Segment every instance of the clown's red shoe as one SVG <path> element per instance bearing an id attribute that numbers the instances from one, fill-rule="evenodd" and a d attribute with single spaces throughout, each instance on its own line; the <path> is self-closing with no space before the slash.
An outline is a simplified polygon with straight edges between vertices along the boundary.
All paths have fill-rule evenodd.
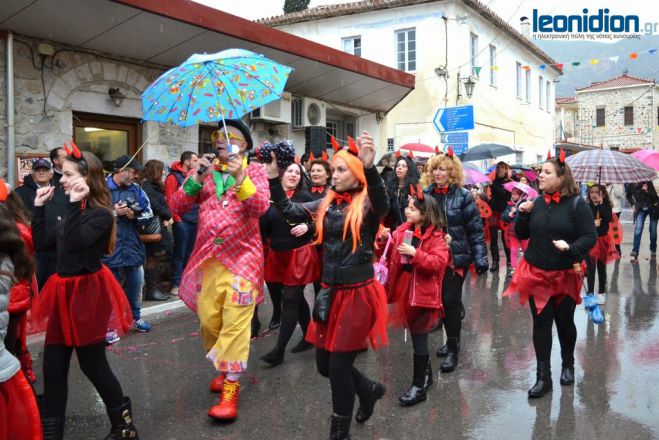
<path id="1" fill-rule="evenodd" d="M 216 377 L 211 381 L 210 386 L 210 391 L 214 393 L 221 393 L 223 389 L 223 386 L 225 378 L 225 373 L 222 373 Z"/>
<path id="2" fill-rule="evenodd" d="M 210 408 L 208 415 L 213 418 L 225 421 L 232 421 L 236 419 L 238 414 L 238 405 L 240 385 L 239 381 L 231 382 L 233 381 L 224 380 L 222 393 L 220 397 L 220 403 Z"/>

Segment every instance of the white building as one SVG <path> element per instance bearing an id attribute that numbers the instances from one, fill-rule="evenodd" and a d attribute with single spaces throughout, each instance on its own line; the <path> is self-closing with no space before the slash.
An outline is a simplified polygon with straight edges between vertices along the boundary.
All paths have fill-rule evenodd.
<path id="1" fill-rule="evenodd" d="M 386 1 L 368 0 L 349 4 L 322 6 L 299 12 L 258 20 L 264 24 L 354 54 L 360 57 L 416 75 L 416 88 L 388 114 L 377 115 L 385 121 L 381 126 L 381 137 L 389 142 L 381 148 L 390 150 L 408 142 L 420 142 L 440 146 L 441 139 L 432 122 L 439 107 L 474 104 L 475 128 L 469 134 L 469 146 L 492 142 L 514 147 L 518 152 L 516 157 L 508 157 L 509 161 L 530 163 L 542 160 L 553 143 L 554 85 L 561 72 L 552 59 L 498 15 L 477 0 L 392 0 Z M 339 111 L 328 111 L 326 115 L 328 129 L 342 135 L 354 119 Z M 467 80 L 475 83 L 472 98 L 468 97 L 464 85 Z M 354 86 L 353 92 L 355 99 L 370 91 Z M 518 17 L 505 17 L 510 20 L 517 21 Z"/>

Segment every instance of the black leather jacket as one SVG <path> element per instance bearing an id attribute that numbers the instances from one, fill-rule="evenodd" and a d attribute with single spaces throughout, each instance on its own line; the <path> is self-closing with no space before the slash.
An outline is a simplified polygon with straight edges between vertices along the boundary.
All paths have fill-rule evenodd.
<path id="1" fill-rule="evenodd" d="M 348 205 L 344 204 L 338 205 L 333 203 L 329 206 L 324 218 L 323 227 L 323 267 L 321 281 L 329 285 L 353 284 L 368 280 L 373 277 L 373 254 L 375 238 L 381 218 L 389 211 L 389 201 L 382 180 L 375 167 L 365 170 L 369 200 L 365 204 L 365 211 L 360 234 L 361 238 L 354 253 L 352 251 L 352 237 L 349 227 L 345 240 L 343 238 L 344 221 Z M 321 203 L 322 199 L 304 203 L 294 203 L 287 198 L 279 179 L 275 178 L 269 180 L 270 185 L 271 199 L 275 207 L 281 212 L 283 217 L 293 222 L 309 222 Z"/>
<path id="2" fill-rule="evenodd" d="M 471 194 L 468 190 L 451 185 L 446 195 L 435 193 L 436 184 L 432 184 L 425 188 L 424 192 L 433 196 L 437 201 L 448 225 L 447 232 L 451 237 L 450 249 L 454 268 L 466 268 L 474 261 L 477 270 L 488 267 L 487 250 L 484 238 L 484 231 L 480 214 Z"/>

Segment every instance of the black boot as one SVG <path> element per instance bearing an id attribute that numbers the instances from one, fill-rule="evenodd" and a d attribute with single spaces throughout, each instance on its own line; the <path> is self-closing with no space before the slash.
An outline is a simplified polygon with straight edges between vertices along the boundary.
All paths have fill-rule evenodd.
<path id="1" fill-rule="evenodd" d="M 284 362 L 284 349 L 280 349 L 279 347 L 275 346 L 271 351 L 260 357 L 261 360 L 269 364 L 274 367 Z"/>
<path id="2" fill-rule="evenodd" d="M 364 377 L 362 380 L 366 383 L 361 388 L 356 391 L 359 398 L 359 406 L 355 416 L 355 421 L 360 424 L 365 423 L 373 414 L 375 403 L 385 394 L 386 390 L 385 386 L 383 384 L 369 380 Z"/>
<path id="3" fill-rule="evenodd" d="M 145 288 L 145 299 L 148 301 L 165 301 L 169 299 L 169 295 L 159 291 L 157 288 L 158 274 L 158 269 L 154 270 L 145 270 L 144 274 Z"/>
<path id="4" fill-rule="evenodd" d="M 494 259 L 493 257 L 493 261 L 491 266 L 489 270 L 491 271 L 489 272 L 497 272 L 499 269 L 499 263 L 498 259 Z"/>
<path id="5" fill-rule="evenodd" d="M 536 376 L 537 380 L 533 387 L 529 389 L 528 394 L 529 398 L 538 398 L 544 396 L 548 392 L 552 390 L 552 383 L 550 366 L 549 362 L 540 362 L 540 360 L 537 364 L 537 374 Z"/>
<path id="6" fill-rule="evenodd" d="M 104 440 L 117 440 L 126 439 L 139 440 L 138 434 L 132 420 L 132 416 L 131 403 L 129 397 L 124 397 L 124 403 L 118 407 L 107 410 L 112 426 L 111 432 Z"/>
<path id="7" fill-rule="evenodd" d="M 314 348 L 314 345 L 310 343 L 305 340 L 304 335 L 302 339 L 298 344 L 297 344 L 289 351 L 292 353 L 298 353 L 306 351 L 311 349 Z"/>
<path id="8" fill-rule="evenodd" d="M 448 353 L 448 348 L 446 342 L 441 348 L 440 347 L 436 353 L 437 358 L 438 357 L 446 357 Z"/>
<path id="9" fill-rule="evenodd" d="M 351 416 L 343 416 L 336 414 L 332 414 L 330 420 L 330 440 L 351 440 L 350 432 Z"/>
<path id="10" fill-rule="evenodd" d="M 428 355 L 427 357 L 427 366 L 425 371 L 424 382 L 424 388 L 427 392 L 429 390 L 433 383 L 433 375 L 431 365 L 430 357 Z"/>
<path id="11" fill-rule="evenodd" d="M 41 421 L 43 432 L 43 440 L 62 440 L 63 438 L 64 420 L 60 418 L 42 418 Z"/>
<path id="12" fill-rule="evenodd" d="M 574 368 L 573 366 L 571 367 L 563 367 L 561 373 L 560 380 L 560 384 L 563 385 L 570 385 L 574 384 Z"/>
<path id="13" fill-rule="evenodd" d="M 399 403 L 405 406 L 411 406 L 426 400 L 427 398 L 426 391 L 432 382 L 432 376 L 430 372 L 430 384 L 428 384 L 429 356 L 427 355 L 414 355 L 414 367 L 412 384 L 406 393 L 399 397 Z"/>
<path id="14" fill-rule="evenodd" d="M 458 353 L 459 349 L 458 342 L 458 338 L 451 337 L 447 339 L 447 343 L 446 343 L 448 351 L 447 355 L 444 360 L 440 366 L 440 370 L 443 372 L 450 372 L 454 371 L 458 364 Z"/>

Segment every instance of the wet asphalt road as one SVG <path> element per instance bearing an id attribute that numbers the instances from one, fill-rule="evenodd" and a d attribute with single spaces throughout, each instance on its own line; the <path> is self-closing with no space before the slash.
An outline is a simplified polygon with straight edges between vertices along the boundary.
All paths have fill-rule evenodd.
<path id="1" fill-rule="evenodd" d="M 582 306 L 577 309 L 576 383 L 570 387 L 559 386 L 560 350 L 555 337 L 552 355 L 554 391 L 541 399 L 529 401 L 526 392 L 535 380 L 535 359 L 531 339 L 531 318 L 528 305 L 520 306 L 517 298 L 501 298 L 506 278 L 503 272 L 465 281 L 464 301 L 466 309 L 459 368 L 453 373 L 438 373 L 439 359 L 432 356 L 436 379 L 427 401 L 410 408 L 399 408 L 397 399 L 411 383 L 412 347 L 402 330 L 390 330 L 390 347 L 358 356 L 357 366 L 369 376 L 386 384 L 388 391 L 365 426 L 352 426 L 353 439 L 648 439 L 659 438 L 659 339 L 657 277 L 657 261 L 649 258 L 646 236 L 638 265 L 629 262 L 629 243 L 623 245 L 623 260 L 609 266 L 609 294 L 604 310 L 608 321 L 599 327 L 590 323 Z M 114 346 L 108 358 L 127 395 L 133 399 L 134 419 L 142 439 L 328 439 L 331 404 L 328 381 L 315 372 L 313 351 L 293 355 L 288 353 L 283 364 L 272 369 L 257 359 L 272 348 L 276 335 L 267 333 L 252 341 L 249 372 L 242 380 L 239 420 L 229 425 L 212 422 L 205 413 L 216 400 L 207 387 L 215 372 L 204 358 L 196 317 L 184 307 L 152 316 L 153 330 L 147 334 L 131 334 Z M 66 439 L 102 439 L 110 429 L 102 401 L 80 371 L 75 356 L 71 366 Z M 37 372 L 41 372 L 41 346 L 32 346 Z M 441 331 L 431 335 L 431 351 L 443 344 Z M 259 311 L 265 328 L 270 316 L 268 301 Z M 298 328 L 289 346 L 301 338 Z M 632 237 L 626 226 L 626 243 Z"/>

